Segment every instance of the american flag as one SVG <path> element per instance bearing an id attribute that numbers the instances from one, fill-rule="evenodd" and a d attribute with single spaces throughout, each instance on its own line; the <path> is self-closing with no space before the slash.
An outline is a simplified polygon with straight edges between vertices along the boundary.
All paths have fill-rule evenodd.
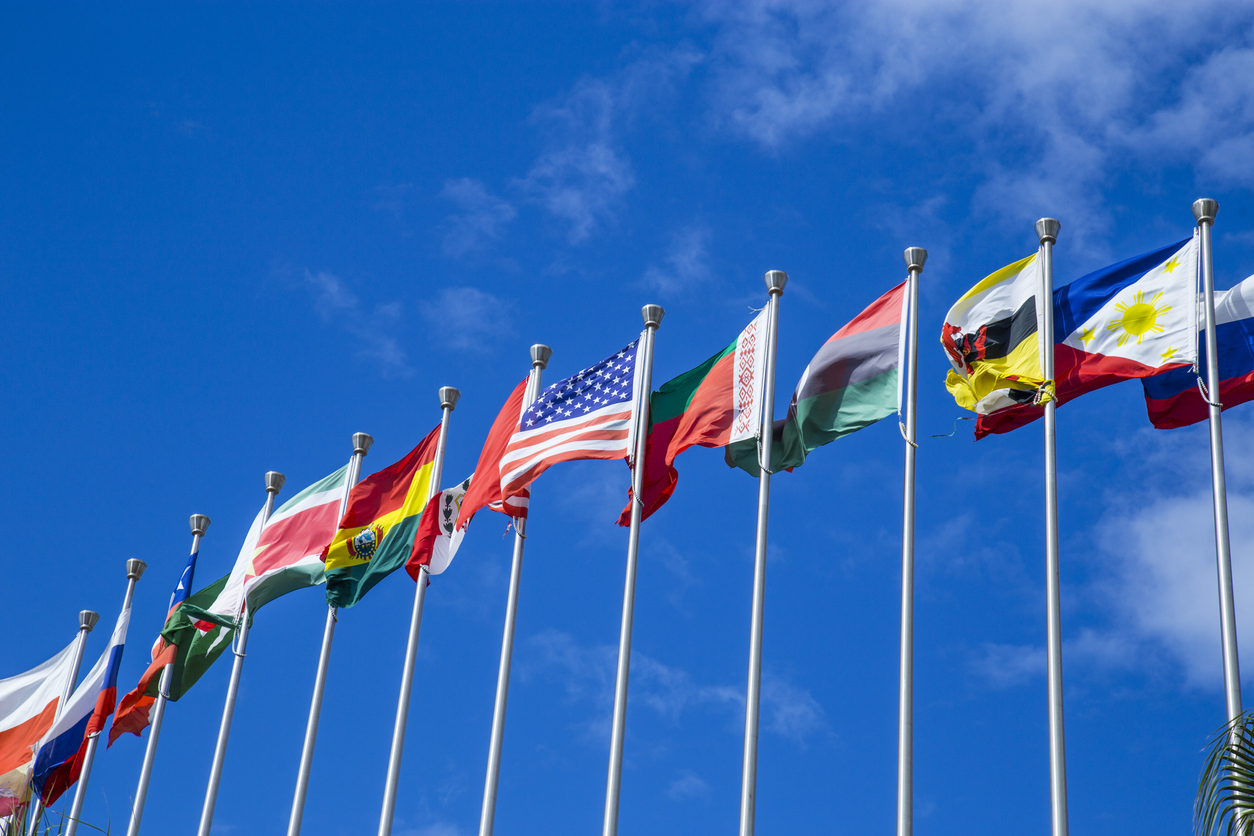
<path id="1" fill-rule="evenodd" d="M 523 412 L 518 429 L 514 432 L 502 457 L 500 467 L 502 496 L 506 499 L 523 492 L 536 477 L 551 465 L 559 462 L 588 459 L 622 459 L 628 457 L 632 443 L 633 411 L 638 375 L 638 339 L 610 357 L 546 388 L 532 405 Z"/>

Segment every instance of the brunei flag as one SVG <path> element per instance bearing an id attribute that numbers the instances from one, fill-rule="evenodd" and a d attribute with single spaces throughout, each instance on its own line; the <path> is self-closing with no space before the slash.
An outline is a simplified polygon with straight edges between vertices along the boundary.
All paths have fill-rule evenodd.
<path id="1" fill-rule="evenodd" d="M 946 386 L 959 405 L 983 416 L 1014 406 L 1036 403 L 1049 397 L 1042 371 L 1040 338 L 1036 299 L 1042 276 L 1038 253 L 1006 266 L 986 277 L 956 302 L 946 316 L 940 340 L 953 367 L 947 376 Z"/>
<path id="2" fill-rule="evenodd" d="M 352 489 L 346 510 L 333 540 L 323 553 L 326 571 L 328 604 L 338 607 L 351 607 L 388 574 L 405 565 L 411 555 L 421 516 L 432 494 L 432 482 L 439 426 L 403 459 L 365 479 Z"/>

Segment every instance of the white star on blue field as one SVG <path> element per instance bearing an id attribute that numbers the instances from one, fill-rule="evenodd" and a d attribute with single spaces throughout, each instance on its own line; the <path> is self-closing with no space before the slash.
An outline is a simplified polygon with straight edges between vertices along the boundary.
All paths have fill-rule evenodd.
<path id="1" fill-rule="evenodd" d="M 209 515 L 193 590 L 228 572 L 263 496 L 266 470 L 287 474 L 281 501 L 349 462 L 354 431 L 373 434 L 365 474 L 399 460 L 440 420 L 439 386 L 456 386 L 443 488 L 469 476 L 500 407 L 531 368 L 530 345 L 552 346 L 544 387 L 613 356 L 613 368 L 549 391 L 532 421 L 628 399 L 642 304 L 663 305 L 651 372 L 654 390 L 723 350 L 766 303 L 765 271 L 783 270 L 775 415 L 822 342 L 905 276 L 904 247 L 927 248 L 920 303 L 915 684 L 915 832 L 918 836 L 1046 834 L 1049 826 L 1041 425 L 978 441 L 947 391 L 940 328 L 949 305 L 985 276 L 1036 251 L 1035 220 L 1058 217 L 1055 284 L 1191 235 L 1195 198 L 1216 198 L 1215 285 L 1226 289 L 1254 271 L 1254 8 L 1230 3 L 823 2 L 674 2 L 141 6 L 6 5 L 0 39 L 0 279 L 6 313 L 0 353 L 1 547 L 0 678 L 31 669 L 71 642 L 81 608 L 113 624 L 125 590 L 125 559 L 145 559 L 117 687 L 130 691 L 145 668 L 190 548 L 189 514 Z M 1206 426 L 1154 431 L 1135 381 L 1087 394 L 1057 411 L 1067 773 L 1072 834 L 1188 833 L 1206 743 L 1224 719 Z M 803 467 L 772 479 L 756 822 L 759 834 L 892 833 L 895 815 L 903 438 L 892 417 L 813 452 Z M 738 822 L 757 481 L 699 446 L 679 456 L 675 496 L 642 526 L 619 833 L 733 833 Z M 496 822 L 497 834 L 588 835 L 602 822 L 627 535 L 617 524 L 631 472 L 618 460 L 556 464 L 532 485 Z M 394 834 L 408 836 L 477 834 L 513 540 L 503 516 L 482 511 L 451 566 L 428 587 Z M 399 572 L 338 618 L 302 836 L 353 836 L 376 829 L 415 586 Z M 252 627 L 213 831 L 217 834 L 281 833 L 288 822 L 326 611 L 322 590 L 300 590 L 269 603 Z M 228 653 L 166 715 L 142 832 L 191 834 L 200 813 L 230 669 Z M 1254 664 L 1254 405 L 1224 413 L 1237 606 L 1247 673 Z M 130 735 L 97 754 L 84 820 L 123 832 L 145 745 Z M 86 660 L 99 657 L 110 632 L 97 627 Z"/>

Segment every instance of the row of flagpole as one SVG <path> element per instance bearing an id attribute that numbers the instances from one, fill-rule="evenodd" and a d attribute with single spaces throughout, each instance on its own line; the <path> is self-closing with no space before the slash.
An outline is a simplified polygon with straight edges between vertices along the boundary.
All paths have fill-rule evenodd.
<path id="1" fill-rule="evenodd" d="M 907 273 L 900 427 L 904 442 L 904 474 L 896 820 L 898 836 L 913 836 L 913 681 L 914 561 L 918 314 L 919 282 L 928 252 L 913 246 L 904 252 Z M 781 271 L 769 271 L 765 278 L 768 293 L 761 419 L 758 427 L 759 485 L 755 539 L 739 834 L 754 836 L 767 542 L 773 437 L 776 352 L 781 297 L 789 277 Z M 1214 519 L 1226 710 L 1229 722 L 1242 714 L 1223 452 L 1211 238 L 1218 203 L 1204 198 L 1193 205 L 1201 242 L 1200 273 L 1207 356 L 1204 395 L 1208 407 Z M 602 836 L 616 836 L 618 828 L 636 580 L 642 512 L 644 460 L 655 336 L 665 312 L 659 305 L 643 307 L 644 330 L 634 396 L 629 462 L 632 474 L 632 497 Z M 1042 394 L 1046 599 L 1046 628 L 1051 836 L 1068 833 L 1059 565 L 1056 427 L 1056 396 L 1048 390 Z M 513 553 L 478 836 L 493 834 L 526 530 L 526 517 L 515 518 Z M 389 836 L 392 829 L 427 580 L 426 566 L 419 568 L 378 833 Z M 210 834 L 249 634 L 251 613 L 246 600 L 232 645 L 234 660 L 199 827 L 199 836 Z M 336 607 L 329 604 L 287 836 L 298 836 L 301 827 L 337 615 Z M 1051 387 L 1054 379 L 1053 250 L 1061 227 L 1057 220 L 1045 217 L 1035 224 L 1041 268 L 1036 308 L 1042 375 Z M 173 671 L 173 663 L 163 669 L 127 836 L 138 836 Z M 461 394 L 453 387 L 440 388 L 441 420 L 431 479 L 434 494 L 439 492 L 450 417 Z M 531 369 L 522 406 L 524 410 L 537 399 L 552 349 L 539 343 L 531 348 Z M 357 432 L 340 508 L 343 517 L 373 437 Z M 88 740 L 82 772 L 73 802 L 67 836 L 75 836 L 96 743 L 95 735 Z M 91 611 L 82 611 L 71 679 L 57 711 L 65 705 L 81 664 L 86 638 L 99 617 Z M 265 476 L 267 496 L 260 528 L 264 531 L 286 477 L 272 471 Z M 127 564 L 126 612 L 145 564 L 134 559 Z M 191 519 L 195 556 L 210 519 L 196 514 Z M 36 798 L 31 833 L 42 809 Z"/>

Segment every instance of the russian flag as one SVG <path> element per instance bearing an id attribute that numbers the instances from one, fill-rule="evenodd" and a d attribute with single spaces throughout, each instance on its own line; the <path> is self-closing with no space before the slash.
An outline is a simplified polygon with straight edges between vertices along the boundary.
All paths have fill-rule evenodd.
<path id="1" fill-rule="evenodd" d="M 36 756 L 31 784 L 46 806 L 50 806 L 71 786 L 78 780 L 88 738 L 100 733 L 114 708 L 116 699 L 116 682 L 124 647 L 130 612 L 128 606 L 119 616 L 108 647 L 98 661 L 75 689 L 59 719 L 44 737 Z"/>
<path id="2" fill-rule="evenodd" d="M 1250 276 L 1230 290 L 1215 293 L 1216 325 L 1220 383 L 1218 399 L 1225 409 L 1254 399 L 1254 276 Z M 1180 368 L 1143 380 L 1149 418 L 1155 427 L 1165 429 L 1187 426 L 1208 418 L 1208 408 L 1197 385 L 1198 375 L 1192 368 Z M 1204 369 L 1206 364 L 1205 341 L 1200 339 L 1199 369 Z"/>
<path id="3" fill-rule="evenodd" d="M 1054 291 L 1055 392 L 1059 406 L 1090 391 L 1124 380 L 1138 378 L 1149 380 L 1179 371 L 1189 372 L 1197 355 L 1197 240 L 1192 237 L 1098 270 Z M 1044 406 L 1024 403 L 978 417 L 976 438 L 992 433 L 1005 433 L 1042 417 Z"/>

